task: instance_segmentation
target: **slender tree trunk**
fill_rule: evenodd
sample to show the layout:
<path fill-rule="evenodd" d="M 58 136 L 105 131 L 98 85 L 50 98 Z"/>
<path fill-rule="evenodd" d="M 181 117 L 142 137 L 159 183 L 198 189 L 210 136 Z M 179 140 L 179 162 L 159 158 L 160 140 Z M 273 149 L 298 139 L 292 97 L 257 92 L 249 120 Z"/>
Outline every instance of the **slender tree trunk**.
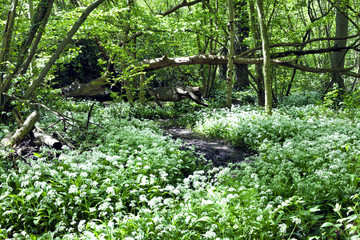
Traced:
<path fill-rule="evenodd" d="M 30 49 L 30 52 L 27 58 L 21 67 L 20 74 L 25 74 L 30 64 L 34 67 L 34 57 L 39 43 L 45 30 L 53 5 L 54 0 L 49 0 L 48 2 L 47 0 L 48 7 L 45 12 L 44 14 L 44 18 L 39 22 L 39 25 L 41 21 L 41 25 L 35 38 Z M 30 15 L 33 15 L 33 12 L 32 14 L 30 10 Z M 32 5 L 32 1 L 30 1 L 30 2 Z"/>
<path fill-rule="evenodd" d="M 269 42 L 268 38 L 267 27 L 264 22 L 263 0 L 256 0 L 259 21 L 261 33 L 262 42 L 263 60 L 263 73 L 264 77 L 265 95 L 265 112 L 269 115 L 273 114 L 272 113 L 272 88 L 271 83 L 270 68 L 271 64 L 270 61 Z"/>
<path fill-rule="evenodd" d="M 8 119 L 5 114 L 1 113 L 3 112 L 7 112 L 7 110 L 11 110 L 10 104 L 8 102 L 8 98 L 3 95 L 7 93 L 1 89 L 4 89 L 5 81 L 4 75 L 5 77 L 6 75 L 5 74 L 8 70 L 8 65 L 7 61 L 9 60 L 11 42 L 14 25 L 15 24 L 16 10 L 18 4 L 18 0 L 13 0 L 11 4 L 10 10 L 8 12 L 7 22 L 6 23 L 4 32 L 2 38 L 2 42 L 0 54 L 0 119 L 2 122 L 5 115 L 5 120 L 7 121 Z"/>
<path fill-rule="evenodd" d="M 31 21 L 33 19 L 34 13 L 34 5 L 33 0 L 29 0 L 29 20 Z M 29 63 L 31 72 L 33 72 L 35 69 L 35 59 L 36 58 L 32 57 Z M 27 70 L 23 71 L 23 69 L 21 74 L 24 74 L 26 71 Z M 45 28 L 45 25 L 44 27 L 42 26 L 43 27 L 39 30 L 41 30 Z M 40 40 L 39 38 L 39 40 L 38 43 Z M 36 46 L 37 48 L 37 43 Z"/>
<path fill-rule="evenodd" d="M 1 89 L 2 92 L 6 93 L 10 89 L 13 78 L 18 75 L 18 73 L 25 60 L 28 55 L 28 51 L 36 35 L 39 30 L 40 26 L 46 26 L 48 18 L 52 9 L 53 4 L 53 0 L 41 0 L 38 5 L 36 12 L 33 19 L 31 21 L 31 26 L 27 35 L 23 39 L 20 49 L 18 53 L 17 61 L 14 68 L 11 73 L 7 75 Z M 42 32 L 39 36 L 41 37 Z M 31 56 L 30 60 L 33 58 Z M 37 48 L 37 43 L 36 46 Z"/>
<path fill-rule="evenodd" d="M 139 93 L 140 103 L 143 105 L 145 105 L 145 94 L 146 96 L 145 87 L 145 75 L 146 74 L 142 73 L 140 75 L 140 95 Z"/>
<path fill-rule="evenodd" d="M 9 11 L 7 20 L 2 38 L 2 43 L 0 55 L 0 89 L 3 89 L 2 85 L 4 84 L 4 78 L 3 80 L 4 72 L 5 74 L 7 68 L 7 64 L 6 62 L 8 59 L 10 51 L 11 40 L 12 38 L 12 34 L 15 22 L 16 13 L 16 9 L 18 2 L 18 0 L 13 0 Z M 2 94 L 1 90 L 0 94 Z"/>
<path fill-rule="evenodd" d="M 229 40 L 229 44 L 228 65 L 226 83 L 226 107 L 231 108 L 232 101 L 231 99 L 232 95 L 233 81 L 233 66 L 234 46 L 234 17 L 233 0 L 228 0 L 229 8 L 229 22 L 228 24 L 230 37 Z"/>
<path fill-rule="evenodd" d="M 265 106 L 265 92 L 264 87 L 263 74 L 262 69 L 260 65 L 255 65 L 255 67 L 256 77 L 253 78 L 255 83 L 257 87 L 256 92 L 257 90 L 258 105 L 261 106 Z M 249 1 L 250 13 L 251 27 L 253 35 L 253 37 L 255 40 L 255 47 L 259 47 L 260 45 L 261 38 L 260 37 L 260 32 L 259 28 L 258 23 L 255 18 L 256 14 L 255 6 L 253 1 Z"/>

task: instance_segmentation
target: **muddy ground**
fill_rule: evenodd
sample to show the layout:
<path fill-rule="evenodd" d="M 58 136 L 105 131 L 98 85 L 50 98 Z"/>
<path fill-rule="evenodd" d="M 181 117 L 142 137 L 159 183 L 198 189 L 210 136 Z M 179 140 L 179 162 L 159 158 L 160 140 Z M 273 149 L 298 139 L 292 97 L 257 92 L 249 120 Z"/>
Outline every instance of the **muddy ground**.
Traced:
<path fill-rule="evenodd" d="M 236 163 L 246 161 L 248 157 L 254 155 L 254 153 L 246 149 L 235 147 L 228 143 L 224 140 L 212 139 L 208 139 L 197 135 L 190 130 L 186 129 L 171 127 L 164 130 L 166 135 L 170 135 L 175 139 L 179 138 L 184 141 L 186 147 L 191 146 L 195 147 L 197 153 L 203 154 L 205 158 L 209 161 L 209 163 L 216 167 L 222 166 L 226 166 L 230 163 Z"/>

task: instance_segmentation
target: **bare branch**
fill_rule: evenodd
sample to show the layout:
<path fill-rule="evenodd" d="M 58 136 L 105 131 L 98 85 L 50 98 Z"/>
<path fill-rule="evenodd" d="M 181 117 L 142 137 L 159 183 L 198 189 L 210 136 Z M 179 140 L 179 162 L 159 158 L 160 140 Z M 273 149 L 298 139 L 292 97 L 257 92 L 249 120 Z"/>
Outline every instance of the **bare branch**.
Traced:
<path fill-rule="evenodd" d="M 308 44 L 311 43 L 321 41 L 340 40 L 352 39 L 353 38 L 360 37 L 360 33 L 346 37 L 338 38 L 332 37 L 334 38 L 317 38 L 308 40 L 301 43 L 279 43 L 268 46 L 271 48 L 282 47 L 303 47 Z M 257 47 L 257 48 L 250 49 L 240 54 L 241 57 L 250 55 L 250 53 L 260 50 L 261 50 L 261 47 Z"/>
<path fill-rule="evenodd" d="M 160 15 L 165 16 L 166 16 L 174 12 L 180 8 L 188 6 L 191 6 L 203 1 L 204 0 L 196 0 L 192 2 L 187 2 L 187 0 L 183 0 L 182 2 L 176 5 L 170 9 L 169 9 L 165 12 L 160 14 Z"/>
<path fill-rule="evenodd" d="M 356 48 L 359 46 L 357 45 L 354 47 L 332 47 L 320 49 L 311 50 L 307 50 L 289 51 L 281 52 L 272 54 L 271 57 L 272 58 L 279 58 L 296 55 L 296 56 L 300 56 L 312 54 L 317 54 L 321 53 L 334 52 L 344 50 L 348 50 L 352 49 L 356 51 L 360 51 L 360 49 Z"/>

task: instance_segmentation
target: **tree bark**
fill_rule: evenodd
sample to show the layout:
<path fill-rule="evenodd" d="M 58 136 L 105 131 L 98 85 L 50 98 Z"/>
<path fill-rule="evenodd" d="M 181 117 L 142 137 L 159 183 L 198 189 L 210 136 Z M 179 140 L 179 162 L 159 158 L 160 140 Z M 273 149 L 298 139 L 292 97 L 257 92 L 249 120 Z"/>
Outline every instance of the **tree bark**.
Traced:
<path fill-rule="evenodd" d="M 140 94 L 139 92 L 140 103 L 143 105 L 145 105 L 145 94 L 146 96 L 145 87 L 145 75 L 146 74 L 142 73 L 140 75 Z"/>
<path fill-rule="evenodd" d="M 265 104 L 265 99 L 264 86 L 263 75 L 262 70 L 260 65 L 256 65 L 255 68 L 256 76 L 252 77 L 257 87 L 256 91 L 257 93 L 258 106 L 264 106 Z M 249 1 L 250 15 L 251 26 L 253 37 L 255 40 L 255 48 L 252 49 L 261 49 L 261 45 L 260 42 L 261 40 L 260 35 L 259 24 L 255 17 L 257 15 L 253 1 Z M 247 54 L 252 52 L 252 50 L 248 50 L 239 55 L 241 56 L 242 55 L 246 56 Z"/>
<path fill-rule="evenodd" d="M 231 109 L 232 100 L 231 102 L 232 96 L 233 80 L 233 76 L 234 70 L 233 72 L 233 67 L 234 59 L 233 61 L 234 53 L 234 35 L 235 37 L 234 30 L 234 15 L 233 0 L 228 0 L 229 14 L 229 19 L 228 26 L 230 35 L 229 42 L 229 48 L 227 72 L 226 83 L 226 104 L 227 108 Z"/>
<path fill-rule="evenodd" d="M 187 0 L 183 0 L 182 2 L 176 5 L 170 9 L 169 9 L 165 12 L 160 14 L 160 15 L 165 16 L 166 16 L 174 12 L 180 8 L 187 6 L 191 6 L 203 1 L 204 0 L 196 0 L 192 2 L 187 2 Z"/>
<path fill-rule="evenodd" d="M 31 46 L 29 54 L 27 58 L 21 67 L 20 74 L 25 74 L 30 64 L 34 64 L 34 57 L 39 43 L 45 30 L 50 14 L 52 10 L 54 0 L 51 0 L 47 2 L 48 6 L 46 10 L 43 12 L 44 16 L 39 23 L 40 24 L 41 22 L 41 25 L 37 33 L 36 37 Z"/>
<path fill-rule="evenodd" d="M 142 63 L 144 66 L 143 70 L 147 71 L 169 67 L 187 65 L 205 64 L 206 65 L 224 65 L 228 64 L 228 58 L 225 56 L 221 56 L 206 54 L 202 55 L 197 55 L 186 57 L 169 58 L 165 58 L 145 59 Z M 307 72 L 320 73 L 341 73 L 348 76 L 359 77 L 360 75 L 356 73 L 349 71 L 353 68 L 335 69 L 329 68 L 315 68 L 309 67 L 294 63 L 290 61 L 282 61 L 274 59 L 269 61 L 273 65 L 281 66 L 296 69 Z M 263 58 L 246 58 L 238 56 L 234 56 L 233 59 L 235 64 L 254 64 L 258 65 L 264 62 Z"/>
<path fill-rule="evenodd" d="M 338 9 L 336 12 L 336 36 L 334 37 L 338 38 L 347 37 L 348 33 L 348 18 L 343 14 L 346 13 L 346 8 L 341 4 L 345 4 L 349 1 L 347 0 L 337 0 L 336 4 L 341 11 L 341 13 Z M 345 57 L 346 51 L 344 48 L 343 50 L 335 52 L 333 52 L 332 61 L 332 67 L 336 69 L 343 69 L 345 64 Z M 337 84 L 341 94 L 344 93 L 345 89 L 345 85 L 343 77 L 338 73 L 334 73 L 331 82 Z M 335 40 L 334 43 L 334 47 L 346 47 L 347 43 L 347 39 L 343 39 L 345 40 Z"/>
<path fill-rule="evenodd" d="M 40 116 L 39 115 L 36 111 L 29 115 L 29 116 L 25 121 L 23 125 L 19 128 L 17 130 L 11 138 L 9 143 L 10 147 L 13 147 L 15 145 L 25 137 L 33 128 L 35 124 L 38 120 Z"/>
<path fill-rule="evenodd" d="M 257 6 L 258 18 L 260 26 L 262 42 L 263 58 L 263 73 L 264 77 L 265 95 L 265 112 L 269 115 L 273 114 L 272 113 L 272 90 L 271 81 L 270 70 L 271 64 L 270 60 L 269 43 L 267 30 L 267 26 L 265 25 L 264 20 L 263 0 L 256 0 Z"/>
<path fill-rule="evenodd" d="M 11 86 L 11 83 L 13 79 L 18 73 L 26 58 L 29 49 L 41 25 L 44 27 L 46 26 L 48 18 L 52 9 L 53 4 L 53 0 L 43 0 L 38 3 L 38 6 L 36 12 L 31 22 L 32 24 L 27 35 L 23 39 L 14 69 L 12 71 L 5 79 L 4 83 L 1 89 L 2 92 L 5 93 L 8 91 Z M 33 53 L 34 54 L 37 47 L 36 43 L 36 47 Z M 29 60 L 30 62 L 33 56 L 33 54 Z M 44 30 L 39 30 L 42 31 Z"/>
<path fill-rule="evenodd" d="M 62 148 L 63 144 L 55 138 L 51 136 L 45 132 L 41 129 L 37 127 L 35 127 L 35 128 L 33 131 L 34 137 L 41 142 L 55 149 L 59 150 Z"/>
<path fill-rule="evenodd" d="M 235 41 L 234 46 L 236 55 L 240 54 L 248 49 L 248 46 L 244 42 L 245 38 L 249 37 L 249 17 L 246 10 L 246 0 L 241 0 L 234 3 L 235 19 L 235 33 Z M 244 90 L 250 85 L 249 81 L 248 70 L 248 65 L 241 65 L 235 64 L 235 74 L 234 89 L 240 90 Z"/>
<path fill-rule="evenodd" d="M 17 3 L 18 5 L 18 0 L 13 0 L 9 11 L 8 14 L 7 22 L 6 23 L 5 28 L 2 39 L 2 43 L 0 57 L 0 94 L 4 94 L 1 90 L 3 87 L 4 81 L 3 77 L 5 72 L 6 72 L 7 67 L 7 63 L 6 62 L 8 59 L 10 52 L 10 47 L 12 36 L 12 34 L 15 22 Z M 2 105 L 1 102 L 1 97 L 0 100 L 0 106 Z"/>

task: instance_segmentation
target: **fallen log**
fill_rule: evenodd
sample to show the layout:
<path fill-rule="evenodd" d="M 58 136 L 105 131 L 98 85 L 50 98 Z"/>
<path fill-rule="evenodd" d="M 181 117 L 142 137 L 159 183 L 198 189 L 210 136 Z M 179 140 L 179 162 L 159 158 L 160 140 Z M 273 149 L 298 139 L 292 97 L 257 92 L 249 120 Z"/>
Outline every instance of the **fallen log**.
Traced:
<path fill-rule="evenodd" d="M 209 106 L 201 101 L 202 92 L 200 87 L 179 86 L 175 86 L 173 87 L 160 87 L 149 91 L 151 96 L 153 97 L 155 102 L 160 106 L 161 106 L 160 100 L 161 101 L 166 101 L 177 102 L 182 100 L 189 99 L 199 104 L 205 106 Z"/>
<path fill-rule="evenodd" d="M 12 137 L 11 136 L 10 142 L 8 142 L 6 146 L 8 146 L 12 147 L 22 140 L 34 127 L 35 124 L 38 120 L 40 116 L 39 116 L 38 112 L 34 111 L 34 112 L 30 114 L 21 127 L 17 129 L 17 130 Z"/>
<path fill-rule="evenodd" d="M 61 149 L 63 145 L 60 141 L 48 134 L 40 128 L 36 127 L 35 127 L 33 131 L 33 134 L 36 139 L 41 142 L 49 146 L 58 150 L 60 150 Z"/>
<path fill-rule="evenodd" d="M 1 145 L 4 146 L 10 146 L 11 142 L 11 137 L 12 137 L 14 133 L 10 132 L 11 133 L 6 134 L 1 141 Z"/>
<path fill-rule="evenodd" d="M 67 146 L 71 149 L 75 149 L 75 146 L 64 138 L 61 134 L 56 131 L 55 130 L 54 135 L 62 144 Z"/>

